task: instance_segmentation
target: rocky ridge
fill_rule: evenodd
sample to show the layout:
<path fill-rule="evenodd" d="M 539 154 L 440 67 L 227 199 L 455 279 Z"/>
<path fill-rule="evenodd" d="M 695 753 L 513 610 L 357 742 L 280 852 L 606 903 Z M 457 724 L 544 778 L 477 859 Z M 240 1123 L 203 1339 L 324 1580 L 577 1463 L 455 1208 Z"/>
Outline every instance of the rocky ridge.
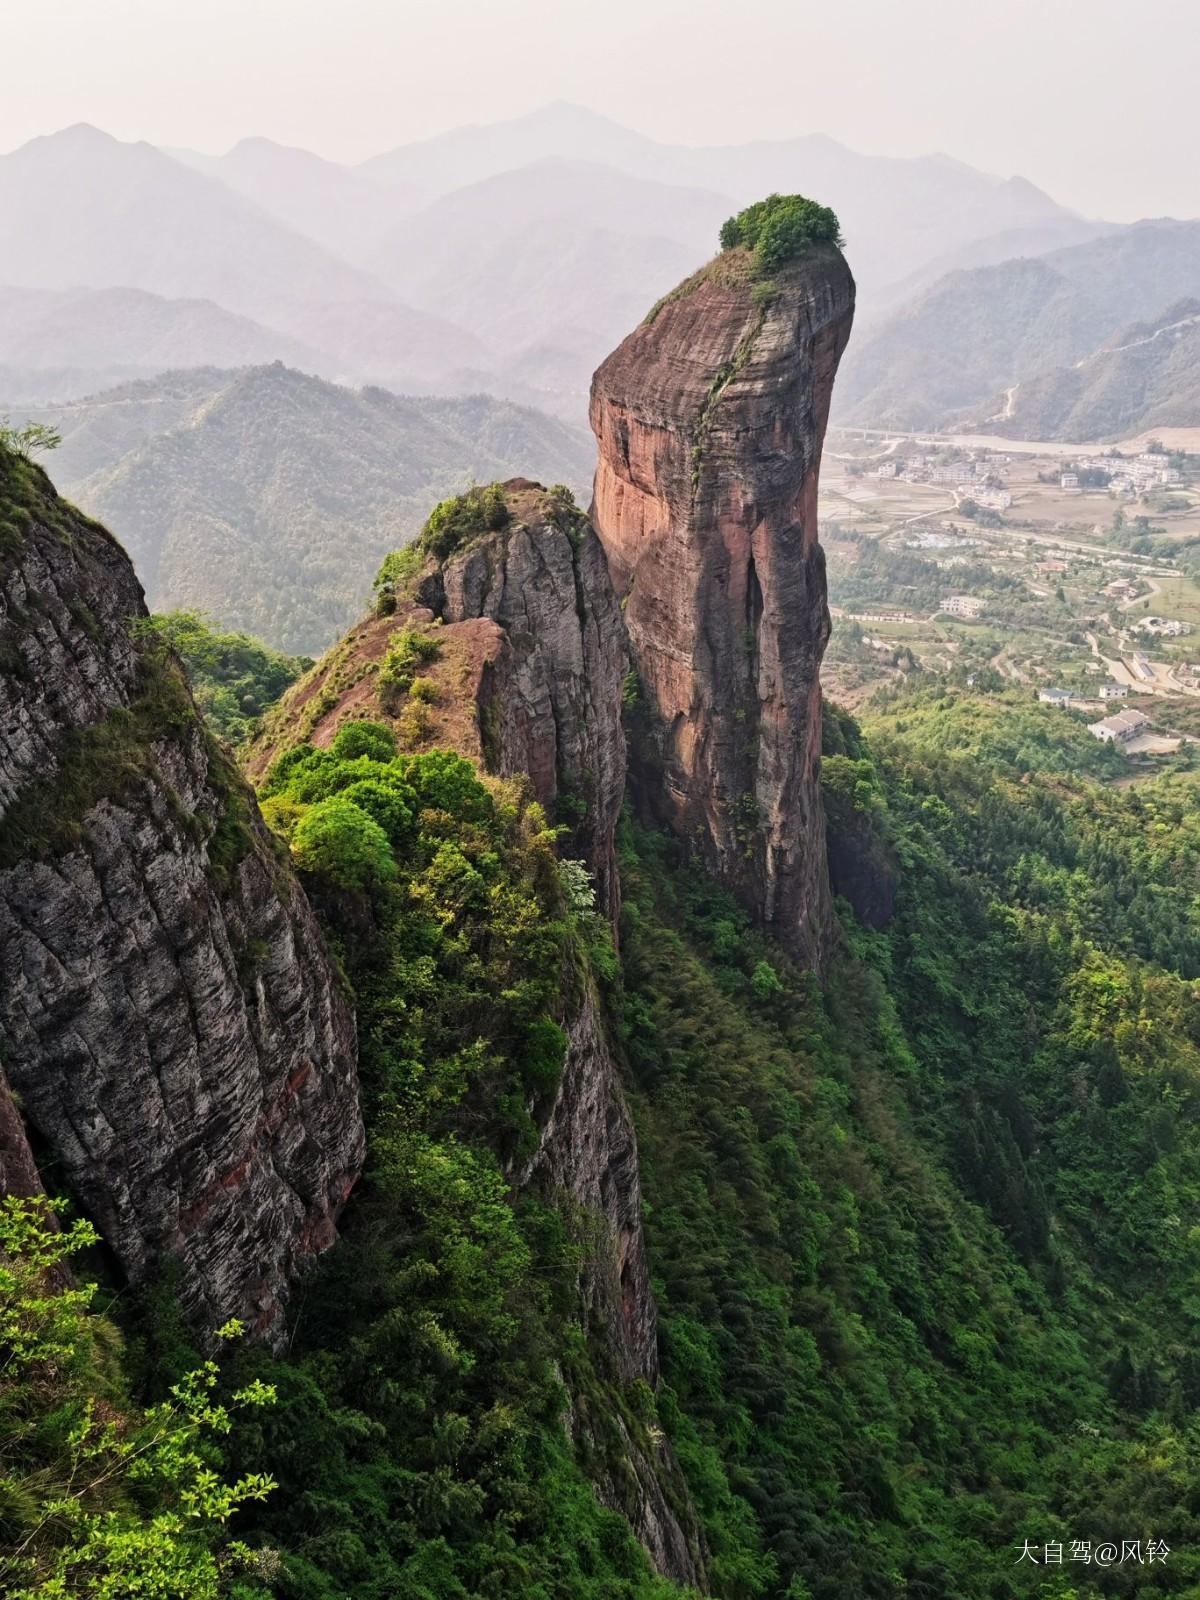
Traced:
<path fill-rule="evenodd" d="M 0 458 L 0 1052 L 23 1113 L 53 1163 L 54 1187 L 74 1193 L 134 1283 L 145 1281 L 170 1258 L 180 1265 L 179 1297 L 192 1323 L 209 1330 L 236 1315 L 269 1340 L 279 1338 L 288 1284 L 307 1259 L 333 1241 L 336 1215 L 361 1170 L 363 1148 L 353 1015 L 300 885 L 279 855 L 230 759 L 205 730 L 175 661 L 138 632 L 145 605 L 128 558 L 107 532 L 63 503 L 39 469 L 6 451 Z M 15 1188 L 28 1181 L 27 1162 L 17 1156 Z"/>
<path fill-rule="evenodd" d="M 550 817 L 566 829 L 560 852 L 587 862 L 599 905 L 614 923 L 620 903 L 614 841 L 625 785 L 625 743 L 621 725 L 622 694 L 630 659 L 624 626 L 597 535 L 566 493 L 517 478 L 500 486 L 503 512 L 437 551 L 424 541 L 416 547 L 403 580 L 385 586 L 376 613 L 360 622 L 270 714 L 250 759 L 251 772 L 260 773 L 298 736 L 326 746 L 345 722 L 363 718 L 386 722 L 406 749 L 455 748 L 493 776 L 522 779 Z M 621 1384 L 658 1381 L 656 1314 L 643 1236 L 636 1136 L 621 1086 L 617 1059 L 594 985 L 572 978 L 564 983 L 565 1062 L 556 1096 L 543 1121 L 537 1150 L 512 1177 L 519 1186 L 535 1185 L 592 1217 L 599 1227 L 579 1286 L 588 1316 L 602 1332 Z M 674 1456 L 664 1440 L 651 1459 L 626 1438 L 627 1477 L 595 1484 L 601 1499 L 626 1515 L 659 1570 L 685 1583 L 702 1581 L 704 1549 Z M 386 664 L 394 643 L 415 633 L 432 641 L 419 670 L 428 685 L 420 702 L 388 692 Z M 572 1407 L 567 1424 L 577 1437 L 589 1426 L 582 1409 Z"/>

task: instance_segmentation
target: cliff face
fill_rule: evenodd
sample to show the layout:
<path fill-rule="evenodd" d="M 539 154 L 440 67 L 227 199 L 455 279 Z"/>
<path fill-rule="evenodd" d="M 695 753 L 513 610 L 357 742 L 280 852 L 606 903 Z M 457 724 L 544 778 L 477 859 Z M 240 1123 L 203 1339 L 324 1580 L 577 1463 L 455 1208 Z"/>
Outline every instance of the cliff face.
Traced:
<path fill-rule="evenodd" d="M 620 899 L 613 842 L 626 779 L 620 701 L 629 663 L 627 637 L 600 543 L 586 518 L 564 498 L 523 479 L 503 486 L 504 525 L 470 532 L 441 556 L 428 550 L 399 589 L 393 608 L 363 620 L 285 698 L 268 719 L 250 764 L 257 775 L 299 734 L 326 746 L 344 722 L 364 718 L 388 722 L 404 750 L 454 748 L 497 777 L 524 777 L 552 820 L 569 829 L 560 853 L 585 859 L 594 877 L 598 904 L 614 922 Z M 579 1282 L 587 1318 L 603 1338 L 613 1376 L 621 1384 L 658 1381 L 656 1315 L 643 1235 L 636 1137 L 600 1002 L 590 981 L 565 973 L 562 1023 L 568 1046 L 557 1094 L 542 1123 L 537 1150 L 512 1177 L 519 1187 L 533 1185 L 592 1219 L 590 1251 Z M 703 1580 L 704 1548 L 673 1452 L 663 1439 L 647 1454 L 626 1434 L 623 1473 L 595 1481 L 601 1500 L 626 1515 L 659 1570 L 685 1583 Z M 418 668 L 429 687 L 416 716 L 411 698 L 389 696 L 380 673 L 396 640 L 414 632 L 427 636 L 434 648 Z M 595 1424 L 581 1400 L 569 1413 L 567 1424 L 585 1456 L 598 1457 L 588 1441 Z"/>
<path fill-rule="evenodd" d="M 332 1242 L 336 1214 L 360 1171 L 363 1149 L 353 1018 L 302 890 L 267 835 L 253 798 L 200 721 L 176 662 L 137 632 L 146 607 L 128 559 L 107 533 L 63 504 L 38 469 L 5 455 L 0 458 L 0 1055 L 22 1110 L 54 1162 L 54 1182 L 76 1194 L 135 1283 L 171 1256 L 181 1265 L 180 1297 L 191 1320 L 208 1329 L 237 1314 L 268 1338 L 278 1335 L 288 1282 L 306 1258 Z M 4 1145 L 15 1138 L 1 1106 Z"/>
<path fill-rule="evenodd" d="M 819 664 L 829 632 L 823 554 L 817 542 L 816 501 L 818 467 L 836 367 L 849 335 L 854 307 L 854 280 L 836 248 L 818 247 L 758 285 L 744 250 L 728 251 L 677 291 L 602 364 L 592 384 L 591 419 L 599 450 L 592 515 L 620 597 L 641 687 L 633 728 L 632 772 L 640 806 L 676 831 L 803 962 L 819 965 L 828 937 L 830 910 L 819 791 L 820 711 Z"/>
<path fill-rule="evenodd" d="M 571 828 L 576 846 L 594 874 L 599 902 L 615 916 L 619 893 L 612 840 L 624 793 L 626 755 L 620 717 L 622 683 L 629 665 L 628 642 L 600 543 L 586 519 L 535 484 L 517 478 L 503 486 L 512 523 L 450 556 L 422 579 L 417 593 L 435 616 L 450 624 L 482 619 L 495 623 L 503 637 L 480 676 L 476 697 L 482 756 L 487 769 L 503 776 L 525 774 L 550 815 Z"/>
<path fill-rule="evenodd" d="M 27 1130 L 21 1117 L 5 1074 L 0 1069 L 0 1198 L 11 1196 L 26 1198 L 43 1195 L 44 1189 L 29 1142 Z"/>

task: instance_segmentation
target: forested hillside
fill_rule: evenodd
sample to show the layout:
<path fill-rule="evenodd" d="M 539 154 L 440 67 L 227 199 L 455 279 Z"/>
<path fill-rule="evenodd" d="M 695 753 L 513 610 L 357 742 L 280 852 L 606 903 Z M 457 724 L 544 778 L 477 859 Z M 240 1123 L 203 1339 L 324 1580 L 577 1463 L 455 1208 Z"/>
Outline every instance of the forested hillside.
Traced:
<path fill-rule="evenodd" d="M 1173 340 L 1161 339 L 1116 365 L 1103 355 L 1106 346 L 1124 343 L 1131 323 L 1168 323 L 1172 310 L 1200 293 L 1200 224 L 1159 218 L 1056 250 L 951 272 L 912 296 L 851 348 L 838 389 L 838 419 L 847 424 L 924 429 L 970 422 L 1019 438 L 1101 438 L 1152 425 L 1193 425 L 1196 396 L 1185 361 L 1173 353 Z M 1035 379 L 1032 392 L 1009 424 L 1007 390 Z"/>
<path fill-rule="evenodd" d="M 1013 438 L 1084 440 L 1126 437 L 1148 428 L 1193 426 L 1200 417 L 1200 381 L 1197 377 L 1197 350 L 1200 345 L 1200 302 L 1190 298 L 1165 310 L 1161 316 L 1129 326 L 1079 363 L 1045 370 L 1018 386 L 1005 409 L 1010 413 L 998 423 L 999 431 Z"/>
<path fill-rule="evenodd" d="M 586 1479 L 662 1429 L 671 1441 L 704 1531 L 710 1592 L 723 1597 L 1016 1596 L 1038 1588 L 1021 1543 L 1140 1540 L 1141 1561 L 1067 1569 L 1053 1594 L 1190 1594 L 1193 1583 L 1200 1374 L 1193 1351 L 1200 1187 L 1197 867 L 1194 779 L 1162 779 L 1121 794 L 1056 772 L 1051 735 L 981 754 L 967 696 L 925 697 L 874 712 L 867 740 L 846 716 L 827 712 L 824 780 L 832 833 L 857 839 L 895 879 L 895 919 L 872 932 L 841 902 L 844 942 L 822 985 L 799 971 L 664 837 L 623 825 L 621 957 L 554 850 L 554 834 L 516 790 L 484 783 L 455 755 L 404 756 L 387 728 L 348 723 L 328 751 L 299 746 L 265 780 L 266 810 L 306 877 L 357 994 L 373 1161 L 340 1243 L 307 1283 L 286 1358 L 240 1352 L 228 1381 L 272 1384 L 280 1397 L 234 1425 L 226 1472 L 269 1471 L 280 1487 L 237 1515 L 251 1571 L 296 1600 L 347 1595 L 666 1597 L 620 1517 L 598 1506 Z M 555 994 L 568 972 L 602 986 L 639 1128 L 651 1268 L 660 1304 L 663 1387 L 624 1389 L 582 1320 L 573 1285 L 590 1243 L 531 1195 L 515 1205 L 507 1181 L 561 1062 Z M 115 1311 L 127 1326 L 127 1366 L 148 1401 L 195 1363 L 165 1289 Z M 564 1376 L 574 1400 L 574 1452 L 563 1429 Z M 1147 1565 L 1150 1539 L 1171 1552 Z"/>
<path fill-rule="evenodd" d="M 201 608 L 227 627 L 250 630 L 285 652 L 316 653 L 332 642 L 356 615 L 383 554 L 417 532 L 432 500 L 471 481 L 505 477 L 522 468 L 581 489 L 591 470 L 591 450 L 580 431 L 534 410 L 483 395 L 448 398 L 399 396 L 380 389 L 351 390 L 276 364 L 230 372 L 203 369 L 140 382 L 35 415 L 60 429 L 64 442 L 50 464 L 57 483 L 86 509 L 118 526 L 154 609 Z"/>

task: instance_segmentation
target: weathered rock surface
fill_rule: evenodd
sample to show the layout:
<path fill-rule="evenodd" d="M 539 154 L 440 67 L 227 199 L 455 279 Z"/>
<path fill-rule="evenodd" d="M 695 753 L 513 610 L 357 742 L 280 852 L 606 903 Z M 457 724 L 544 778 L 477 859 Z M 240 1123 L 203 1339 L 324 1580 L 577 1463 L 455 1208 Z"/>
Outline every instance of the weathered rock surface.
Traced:
<path fill-rule="evenodd" d="M 605 1222 L 604 1234 L 585 1285 L 587 1297 L 609 1330 L 625 1383 L 641 1377 L 654 1385 L 658 1378 L 655 1305 L 650 1287 L 640 1212 L 641 1199 L 636 1137 L 620 1086 L 612 1049 L 593 995 L 585 994 L 566 1021 L 568 1048 L 562 1082 L 553 1108 L 543 1127 L 539 1149 L 523 1178 L 540 1177 L 551 1191 L 564 1190 L 574 1202 Z"/>
<path fill-rule="evenodd" d="M 525 774 L 549 814 L 570 825 L 579 849 L 594 874 L 599 902 L 615 914 L 619 891 L 612 840 L 624 792 L 626 754 L 620 716 L 622 684 L 630 663 L 627 638 L 600 543 L 586 519 L 535 484 L 518 478 L 504 485 L 512 522 L 452 555 L 420 583 L 419 598 L 448 625 L 484 618 L 498 624 L 504 641 L 481 675 L 477 695 L 482 754 L 487 769 L 506 776 Z"/>
<path fill-rule="evenodd" d="M 607 553 L 640 680 L 631 769 L 640 806 L 658 821 L 671 826 L 803 962 L 819 965 L 829 937 L 830 909 L 819 786 L 820 720 L 819 666 L 829 630 L 823 555 L 816 537 L 817 476 L 834 375 L 851 328 L 855 285 L 839 251 L 824 246 L 757 286 L 744 251 L 728 251 L 677 291 L 602 364 L 593 381 L 590 419 L 600 447 L 591 518 Z"/>
<path fill-rule="evenodd" d="M 26 1118 L 54 1158 L 54 1186 L 72 1189 L 135 1283 L 172 1256 L 181 1264 L 180 1297 L 191 1320 L 208 1330 L 236 1314 L 267 1338 L 278 1336 L 288 1284 L 305 1259 L 332 1242 L 335 1216 L 360 1171 L 363 1153 L 353 1017 L 302 889 L 274 849 L 248 790 L 201 724 L 177 664 L 129 626 L 146 608 L 126 556 L 104 531 L 66 507 L 38 471 L 6 458 L 0 462 L 0 523 L 7 524 L 0 566 L 0 1052 Z"/>
<path fill-rule="evenodd" d="M 403 749 L 454 748 L 497 777 L 524 777 L 552 820 L 571 829 L 563 854 L 585 857 L 595 880 L 598 902 L 615 917 L 619 895 L 612 840 L 624 793 L 626 753 L 620 718 L 621 688 L 630 664 L 627 637 L 596 532 L 576 508 L 526 479 L 503 485 L 512 520 L 504 528 L 482 534 L 442 561 L 430 556 L 393 613 L 363 618 L 267 718 L 248 765 L 256 779 L 298 735 L 327 745 L 343 722 L 364 717 L 393 723 Z M 401 628 L 435 629 L 439 656 L 419 668 L 436 688 L 415 734 L 405 717 L 406 702 L 390 704 L 377 687 L 376 670 Z"/>
<path fill-rule="evenodd" d="M 615 919 L 619 896 L 613 841 L 626 779 L 620 699 L 629 663 L 627 639 L 602 548 L 580 511 L 526 479 L 503 485 L 510 518 L 505 527 L 476 535 L 441 560 L 430 555 L 393 612 L 363 620 L 290 692 L 268 723 L 250 766 L 260 773 L 301 728 L 317 745 L 327 744 L 343 722 L 363 717 L 391 722 L 405 749 L 456 748 L 496 777 L 524 777 L 552 819 L 571 828 L 562 853 L 585 858 L 595 878 L 598 905 Z M 564 975 L 563 1015 L 568 1047 L 557 1094 L 542 1124 L 537 1150 L 513 1181 L 533 1185 L 588 1217 L 589 1250 L 580 1285 L 588 1321 L 602 1336 L 615 1383 L 658 1382 L 656 1315 L 643 1237 L 636 1137 L 599 1002 L 589 983 L 573 970 Z M 599 1497 L 627 1517 L 658 1569 L 684 1583 L 703 1583 L 704 1546 L 679 1468 L 665 1439 L 647 1453 L 628 1435 L 622 1439 L 623 1471 L 595 1482 Z M 439 654 L 420 668 L 434 685 L 415 736 L 404 705 L 379 694 L 376 669 L 399 630 L 416 628 L 436 637 Z M 581 1444 L 594 1426 L 581 1400 L 568 1415 L 569 1430 Z"/>
<path fill-rule="evenodd" d="M 27 1132 L 4 1072 L 0 1068 L 0 1198 L 11 1196 L 26 1198 L 43 1195 L 44 1189 L 29 1142 Z"/>
<path fill-rule="evenodd" d="M 567 1018 L 568 1049 L 559 1092 L 542 1130 L 539 1149 L 520 1181 L 538 1183 L 552 1196 L 562 1192 L 594 1221 L 593 1245 L 580 1282 L 586 1309 L 606 1339 L 621 1386 L 639 1379 L 658 1387 L 657 1311 L 650 1282 L 641 1217 L 641 1197 L 636 1136 L 622 1090 L 614 1054 L 594 995 L 586 992 Z M 702 1536 L 675 1455 L 664 1438 L 646 1452 L 614 1415 L 607 1420 L 622 1434 L 623 1474 L 603 1474 L 595 1486 L 602 1501 L 625 1515 L 659 1571 L 681 1582 L 703 1587 L 706 1557 Z M 583 1438 L 592 1426 L 590 1418 L 574 1405 L 567 1418 L 572 1437 Z M 604 1454 L 588 1449 L 594 1459 Z"/>

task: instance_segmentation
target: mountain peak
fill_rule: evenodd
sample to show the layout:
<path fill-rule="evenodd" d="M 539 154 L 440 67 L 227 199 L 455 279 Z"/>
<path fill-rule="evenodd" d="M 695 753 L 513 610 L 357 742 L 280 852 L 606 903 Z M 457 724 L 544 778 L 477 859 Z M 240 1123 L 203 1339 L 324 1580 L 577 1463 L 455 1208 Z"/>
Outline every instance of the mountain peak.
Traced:
<path fill-rule="evenodd" d="M 22 149 L 53 147 L 68 151 L 82 151 L 90 149 L 113 149 L 123 143 L 114 136 L 90 123 L 78 122 L 49 134 L 39 136 L 26 142 Z"/>
<path fill-rule="evenodd" d="M 85 143 L 112 145 L 119 143 L 115 136 L 92 124 L 82 121 L 71 125 L 48 137 L 62 142 Z"/>
<path fill-rule="evenodd" d="M 286 145 L 263 135 L 248 135 L 235 142 L 226 153 L 229 158 L 240 154 L 264 151 L 277 152 L 292 150 L 296 147 Z"/>
<path fill-rule="evenodd" d="M 529 112 L 521 121 L 581 126 L 610 129 L 618 128 L 625 133 L 635 132 L 615 119 L 586 106 L 562 99 L 557 99 L 545 103 Z"/>

